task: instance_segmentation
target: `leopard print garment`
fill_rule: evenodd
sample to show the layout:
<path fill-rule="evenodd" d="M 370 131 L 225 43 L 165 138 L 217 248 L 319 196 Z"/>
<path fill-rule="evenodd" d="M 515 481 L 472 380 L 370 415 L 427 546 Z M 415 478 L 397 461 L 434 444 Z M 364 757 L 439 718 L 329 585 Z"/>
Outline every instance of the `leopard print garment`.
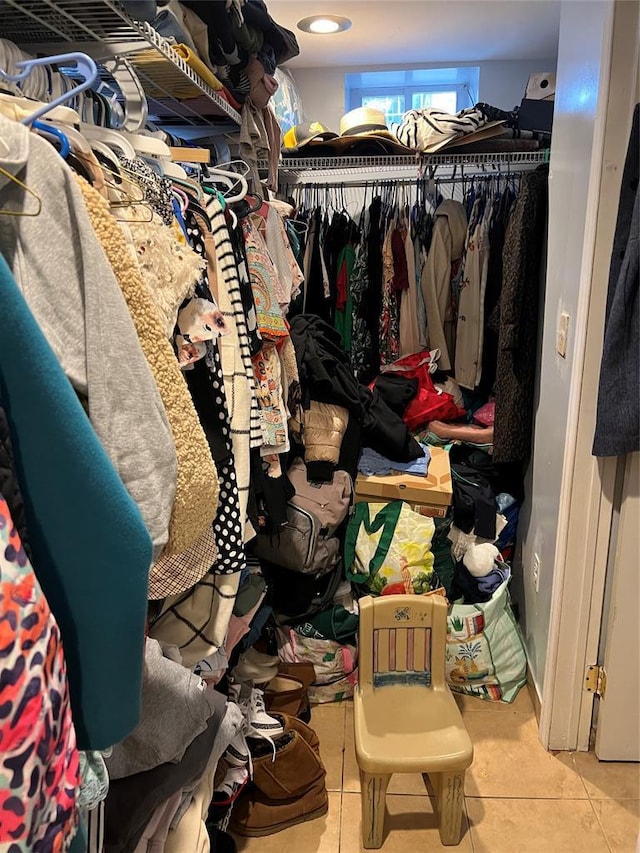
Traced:
<path fill-rule="evenodd" d="M 79 783 L 79 758 L 71 712 L 65 662 L 59 629 L 27 557 L 10 515 L 7 503 L 0 494 L 0 849 L 6 853 L 62 853 L 69 847 L 77 828 L 76 793 Z"/>

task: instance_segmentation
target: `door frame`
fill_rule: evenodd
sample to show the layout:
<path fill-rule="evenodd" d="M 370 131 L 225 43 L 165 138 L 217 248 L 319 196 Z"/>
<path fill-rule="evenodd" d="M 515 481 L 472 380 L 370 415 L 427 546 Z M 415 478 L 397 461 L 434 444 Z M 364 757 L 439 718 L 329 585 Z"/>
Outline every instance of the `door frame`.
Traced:
<path fill-rule="evenodd" d="M 594 696 L 584 690 L 584 675 L 587 664 L 597 663 L 618 458 L 596 459 L 591 453 L 595 424 L 609 268 L 623 167 L 627 149 L 636 90 L 628 70 L 638 67 L 638 11 L 635 3 L 614 0 L 603 36 L 602 70 L 589 181 L 589 192 L 575 332 L 575 347 L 556 549 L 548 647 L 543 686 L 539 732 L 542 743 L 552 750 L 589 750 Z"/>

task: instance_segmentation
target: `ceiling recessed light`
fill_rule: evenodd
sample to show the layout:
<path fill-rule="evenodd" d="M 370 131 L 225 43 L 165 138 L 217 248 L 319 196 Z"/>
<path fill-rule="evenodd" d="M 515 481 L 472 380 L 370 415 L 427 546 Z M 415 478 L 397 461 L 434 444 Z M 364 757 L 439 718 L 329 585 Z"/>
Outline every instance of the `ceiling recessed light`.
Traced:
<path fill-rule="evenodd" d="M 297 25 L 298 29 L 308 33 L 317 34 L 332 34 L 348 30 L 352 24 L 351 20 L 343 16 L 319 14 L 305 18 L 299 21 Z"/>

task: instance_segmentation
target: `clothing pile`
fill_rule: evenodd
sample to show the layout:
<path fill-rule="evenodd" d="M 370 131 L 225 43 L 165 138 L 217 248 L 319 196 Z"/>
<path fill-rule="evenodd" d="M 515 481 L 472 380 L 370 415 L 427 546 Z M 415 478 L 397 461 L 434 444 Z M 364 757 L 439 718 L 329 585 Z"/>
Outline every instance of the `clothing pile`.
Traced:
<path fill-rule="evenodd" d="M 400 122 L 387 126 L 384 111 L 371 107 L 360 107 L 350 111 L 341 118 L 339 135 L 317 120 L 292 126 L 283 137 L 283 157 L 342 157 L 413 153 L 430 154 L 443 151 L 458 153 L 488 153 L 522 151 L 532 151 L 550 144 L 550 135 L 519 128 L 519 111 L 507 112 L 484 103 L 479 103 L 469 109 L 465 109 L 453 114 L 431 107 L 407 110 Z"/>
<path fill-rule="evenodd" d="M 294 34 L 275 22 L 269 13 L 264 0 L 209 0 L 205 3 L 198 0 L 145 0 L 130 0 L 125 6 L 134 18 L 146 20 L 165 38 L 172 42 L 177 53 L 211 88 L 217 91 L 233 106 L 239 110 L 248 98 L 259 108 L 265 107 L 279 86 L 274 75 L 278 66 L 299 54 L 299 48 Z"/>
<path fill-rule="evenodd" d="M 464 604 L 470 604 L 483 603 L 489 601 L 496 590 L 510 578 L 510 569 L 501 559 L 499 549 L 490 543 L 472 545 L 465 553 L 463 558 L 456 565 L 450 597 L 454 600 L 462 599 Z"/>

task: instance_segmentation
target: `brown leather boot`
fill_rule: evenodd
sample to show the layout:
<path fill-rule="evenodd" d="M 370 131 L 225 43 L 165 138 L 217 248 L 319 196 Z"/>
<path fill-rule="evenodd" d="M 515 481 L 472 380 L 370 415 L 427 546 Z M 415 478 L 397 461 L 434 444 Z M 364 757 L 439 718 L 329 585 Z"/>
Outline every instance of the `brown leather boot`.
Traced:
<path fill-rule="evenodd" d="M 230 830 L 239 836 L 260 837 L 276 833 L 295 825 L 321 817 L 328 812 L 328 797 L 323 777 L 317 780 L 303 793 L 286 800 L 270 800 L 257 788 L 252 788 L 239 798 L 231 814 Z"/>
<path fill-rule="evenodd" d="M 268 800 L 285 800 L 301 794 L 319 779 L 324 780 L 326 771 L 316 752 L 300 733 L 293 729 L 274 739 L 276 750 L 275 760 L 269 744 L 259 742 L 252 746 L 253 766 L 253 783 Z"/>
<path fill-rule="evenodd" d="M 298 718 L 287 714 L 282 714 L 275 712 L 272 716 L 279 721 L 282 725 L 285 733 L 289 731 L 297 731 L 306 741 L 310 745 L 314 751 L 319 756 L 320 741 L 315 731 Z"/>
<path fill-rule="evenodd" d="M 283 675 L 291 677 L 301 681 L 305 689 L 305 695 L 301 707 L 296 716 L 308 724 L 311 719 L 311 708 L 308 695 L 308 691 L 311 685 L 315 683 L 316 677 L 314 666 L 311 662 L 302 662 L 288 663 L 281 661 L 279 665 L 279 673 Z"/>
<path fill-rule="evenodd" d="M 278 668 L 279 673 L 299 680 L 307 690 L 315 682 L 316 678 L 314 666 L 311 662 L 303 662 L 289 663 L 280 661 Z"/>
<path fill-rule="evenodd" d="M 304 701 L 309 701 L 306 697 L 306 689 L 298 679 L 287 676 L 277 675 L 266 686 L 264 692 L 265 705 L 268 712 L 278 712 L 296 716 L 300 711 Z"/>

